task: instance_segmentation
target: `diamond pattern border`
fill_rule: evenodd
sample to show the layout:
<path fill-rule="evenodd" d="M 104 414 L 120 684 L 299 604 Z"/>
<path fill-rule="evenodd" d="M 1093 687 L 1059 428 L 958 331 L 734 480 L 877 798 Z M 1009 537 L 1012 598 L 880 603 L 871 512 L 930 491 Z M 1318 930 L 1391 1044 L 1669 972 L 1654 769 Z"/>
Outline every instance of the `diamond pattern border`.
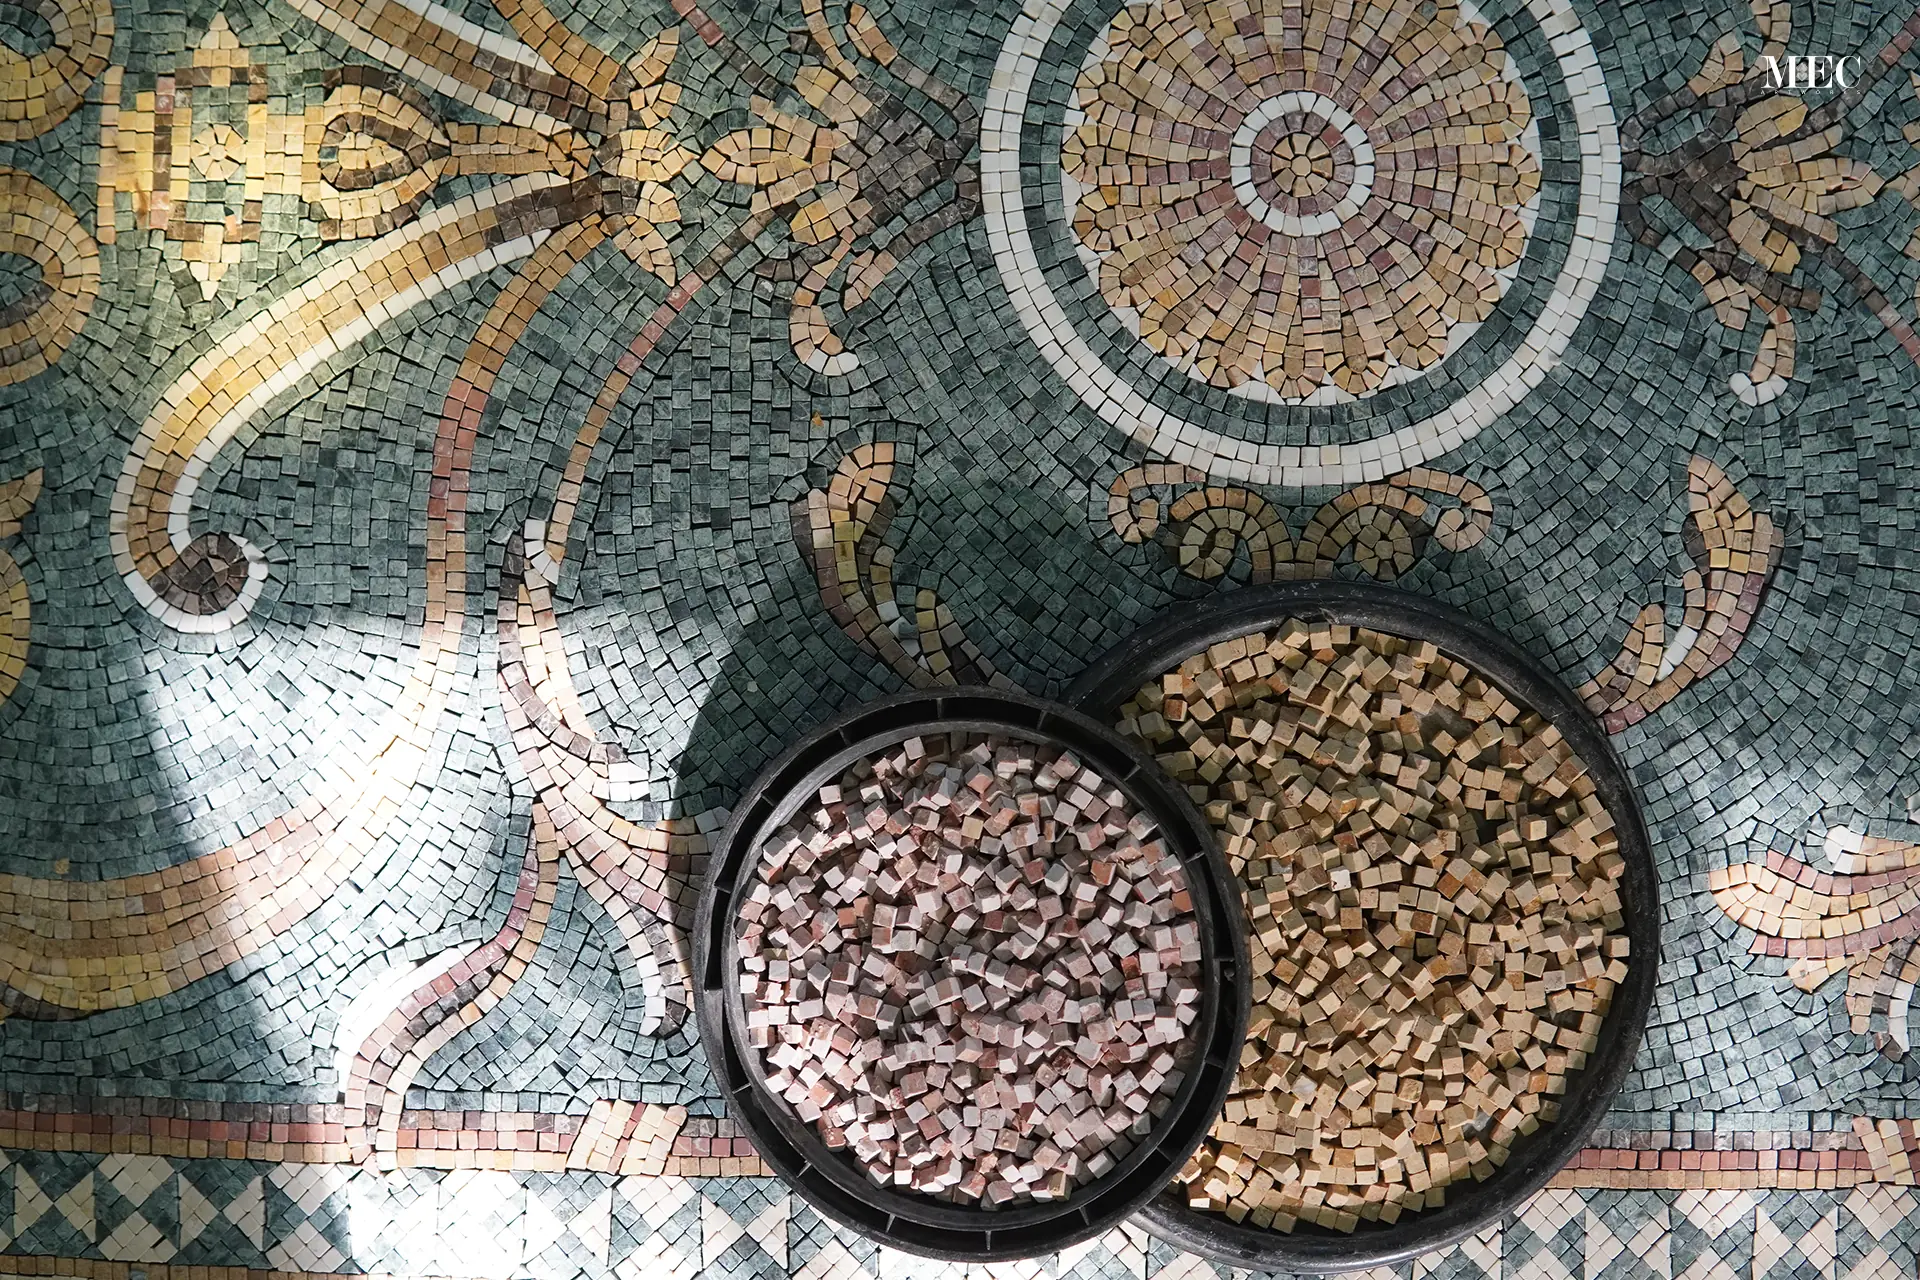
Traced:
<path fill-rule="evenodd" d="M 293 1274 L 363 1273 L 507 1280 L 547 1276 L 620 1280 L 743 1280 L 765 1276 L 827 1280 L 1260 1280 L 1172 1247 L 1129 1223 L 1053 1257 L 991 1266 L 939 1263 L 884 1248 L 833 1225 L 775 1179 L 414 1170 L 383 1173 L 359 1168 L 122 1155 L 0 1152 L 0 1258 L 37 1255 L 46 1264 L 164 1268 L 240 1266 Z M 1767 1192 L 1702 1188 L 1678 1191 L 1548 1189 L 1499 1225 L 1406 1265 L 1350 1275 L 1366 1280 L 1911 1280 L 1920 1236 L 1920 1190 L 1872 1183 L 1831 1192 Z M 135 1280 L 130 1272 L 100 1272 L 110 1280 Z"/>

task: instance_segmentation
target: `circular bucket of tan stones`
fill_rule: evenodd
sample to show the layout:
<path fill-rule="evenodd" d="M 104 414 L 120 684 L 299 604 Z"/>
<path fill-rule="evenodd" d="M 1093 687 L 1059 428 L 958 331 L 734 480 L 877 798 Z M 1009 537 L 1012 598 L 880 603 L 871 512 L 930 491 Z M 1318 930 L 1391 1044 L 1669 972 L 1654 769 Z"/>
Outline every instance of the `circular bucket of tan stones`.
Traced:
<path fill-rule="evenodd" d="M 700 1036 L 729 1104 L 763 1161 L 825 1215 L 887 1245 L 928 1256 L 975 1261 L 1042 1256 L 1110 1229 L 1163 1190 L 1208 1132 L 1236 1073 L 1247 1013 L 1246 947 L 1239 895 L 1204 817 L 1146 753 L 1109 728 L 1060 705 L 993 688 L 914 692 L 861 707 L 808 734 L 773 762 L 743 796 L 711 861 L 694 928 Z"/>
<path fill-rule="evenodd" d="M 1603 732 L 1571 692 L 1517 645 L 1441 603 L 1387 588 L 1330 581 L 1258 586 L 1179 607 L 1103 657 L 1068 690 L 1067 700 L 1149 749 L 1215 825 L 1249 918 L 1251 1015 L 1239 1073 L 1213 1131 L 1141 1218 L 1153 1231 L 1217 1262 L 1259 1270 L 1323 1273 L 1397 1263 L 1479 1232 L 1516 1210 L 1576 1154 L 1629 1072 L 1650 1008 L 1658 962 L 1658 887 L 1633 791 Z"/>

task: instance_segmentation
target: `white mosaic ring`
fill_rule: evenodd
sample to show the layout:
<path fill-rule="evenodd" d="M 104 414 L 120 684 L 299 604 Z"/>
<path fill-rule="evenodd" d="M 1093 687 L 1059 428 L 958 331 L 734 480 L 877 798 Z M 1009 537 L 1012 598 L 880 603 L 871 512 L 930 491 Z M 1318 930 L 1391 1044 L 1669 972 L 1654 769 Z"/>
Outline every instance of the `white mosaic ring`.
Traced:
<path fill-rule="evenodd" d="M 1452 452 L 1523 400 L 1559 362 L 1595 294 L 1610 257 L 1619 202 L 1621 158 L 1615 117 L 1594 47 L 1568 0 L 1526 0 L 1555 55 L 1571 101 L 1581 148 L 1580 192 L 1572 239 L 1559 274 L 1528 335 L 1493 374 L 1441 411 L 1392 433 L 1356 442 L 1315 446 L 1265 444 L 1224 435 L 1155 405 L 1103 361 L 1078 334 L 1043 275 L 1029 231 L 1018 156 L 1033 80 L 1070 0 L 1027 0 L 1000 50 L 982 121 L 980 174 L 989 241 L 1004 284 L 1027 332 L 1051 366 L 1087 406 L 1159 457 L 1204 469 L 1214 478 L 1279 486 L 1349 485 L 1375 480 Z"/>
<path fill-rule="evenodd" d="M 1350 113 L 1326 95 L 1310 91 L 1289 91 L 1268 99 L 1247 116 L 1236 131 L 1228 154 L 1233 188 L 1251 216 L 1287 236 L 1310 237 L 1332 232 L 1356 214 L 1370 195 L 1374 179 L 1375 153 L 1367 134 Z M 1354 181 L 1333 207 L 1320 213 L 1301 216 L 1274 207 L 1259 192 L 1252 166 L 1253 147 L 1265 127 L 1291 112 L 1318 117 L 1339 132 L 1351 152 L 1356 170 Z"/>

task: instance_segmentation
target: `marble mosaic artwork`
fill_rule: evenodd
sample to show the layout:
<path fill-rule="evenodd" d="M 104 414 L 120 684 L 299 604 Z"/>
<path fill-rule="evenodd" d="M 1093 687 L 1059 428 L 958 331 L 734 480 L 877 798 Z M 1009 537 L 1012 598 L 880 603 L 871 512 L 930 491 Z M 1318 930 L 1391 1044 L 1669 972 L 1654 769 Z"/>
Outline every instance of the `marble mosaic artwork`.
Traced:
<path fill-rule="evenodd" d="M 1920 1063 L 1911 1052 L 1920 960 L 1920 462 L 1920 10 L 1902 0 L 712 0 L 42 0 L 0 9 L 0 1275 L 236 1280 L 244 1274 L 517 1277 L 1220 1277 L 1217 1267 L 1129 1223 L 1052 1258 L 986 1267 L 926 1263 L 836 1228 L 773 1178 L 729 1117 L 690 1020 L 687 928 L 709 846 L 745 783 L 786 743 L 836 710 L 901 688 L 984 683 L 1059 695 L 1095 656 L 1159 613 L 1250 583 L 1329 577 L 1383 582 L 1445 601 L 1513 638 L 1579 691 L 1626 763 L 1644 807 L 1663 893 L 1662 958 L 1649 1031 L 1612 1111 L 1546 1191 L 1482 1234 L 1376 1275 L 1521 1280 L 1862 1280 L 1920 1276 Z"/>

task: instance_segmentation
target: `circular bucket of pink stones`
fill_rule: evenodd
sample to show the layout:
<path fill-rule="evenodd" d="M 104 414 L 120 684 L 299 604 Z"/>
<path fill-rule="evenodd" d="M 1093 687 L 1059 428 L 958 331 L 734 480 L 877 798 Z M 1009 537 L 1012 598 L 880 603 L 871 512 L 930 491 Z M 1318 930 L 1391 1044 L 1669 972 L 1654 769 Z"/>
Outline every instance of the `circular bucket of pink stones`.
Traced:
<path fill-rule="evenodd" d="M 1243 909 L 1210 830 L 1187 796 L 1142 752 L 1110 729 L 1058 704 L 992 688 L 914 692 L 863 706 L 813 731 L 774 761 L 744 795 L 714 853 L 695 921 L 696 1002 L 701 1038 L 732 1112 L 765 1162 L 824 1215 L 892 1247 L 932 1257 L 981 1262 L 1046 1255 L 1106 1231 L 1158 1194 L 1210 1129 L 1237 1069 L 1248 1006 Z"/>
<path fill-rule="evenodd" d="M 1220 1264 L 1260 1271 L 1319 1274 L 1393 1265 L 1463 1240 L 1517 1211 L 1578 1153 L 1626 1079 L 1643 1036 L 1657 979 L 1660 911 L 1658 881 L 1643 823 L 1629 779 L 1601 728 L 1579 700 L 1545 666 L 1507 638 L 1442 603 L 1398 589 L 1348 582 L 1308 581 L 1260 585 L 1177 606 L 1096 661 L 1067 691 L 1066 700 L 1106 724 L 1139 689 L 1217 645 L 1293 622 L 1363 628 L 1435 647 L 1557 730 L 1585 766 L 1617 834 L 1622 925 L 1631 956 L 1583 1068 L 1568 1074 L 1557 1120 L 1516 1141 L 1508 1158 L 1488 1178 L 1454 1183 L 1440 1206 L 1403 1213 L 1394 1221 L 1362 1219 L 1348 1232 L 1301 1220 L 1285 1231 L 1190 1206 L 1176 1181 L 1144 1207 L 1139 1220 L 1155 1233 Z M 1261 974 L 1249 969 L 1250 990 Z"/>

